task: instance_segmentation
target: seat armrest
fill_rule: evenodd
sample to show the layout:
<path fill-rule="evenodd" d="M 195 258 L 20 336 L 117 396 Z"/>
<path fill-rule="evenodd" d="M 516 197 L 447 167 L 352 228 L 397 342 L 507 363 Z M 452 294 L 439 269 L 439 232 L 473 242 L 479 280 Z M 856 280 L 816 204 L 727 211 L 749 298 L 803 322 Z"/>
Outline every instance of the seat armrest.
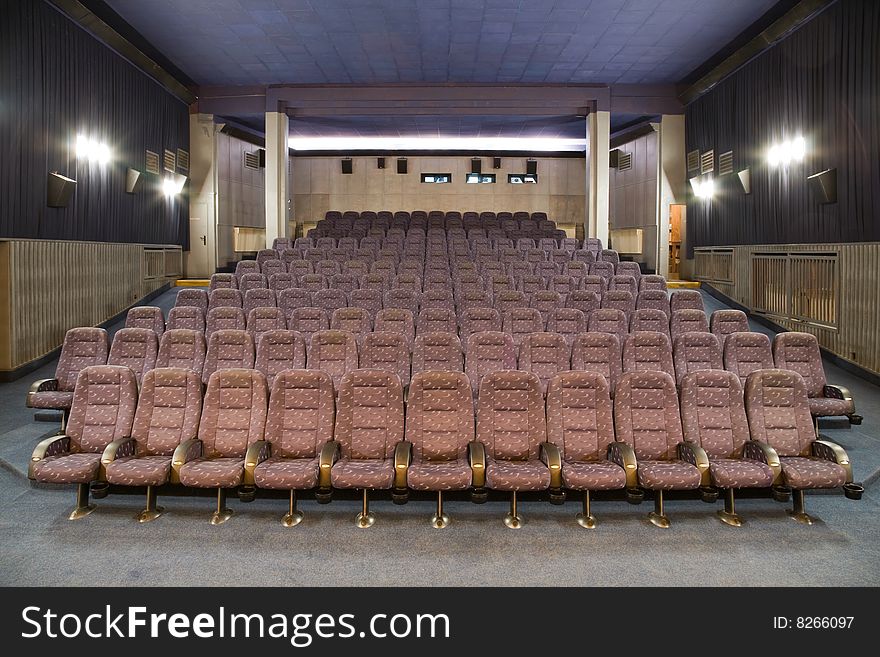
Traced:
<path fill-rule="evenodd" d="M 244 469 L 243 484 L 253 486 L 254 484 L 254 471 L 258 465 L 267 459 L 271 456 L 271 443 L 264 440 L 260 440 L 250 444 L 246 452 Z"/>
<path fill-rule="evenodd" d="M 849 458 L 843 447 L 833 442 L 826 440 L 817 440 L 812 443 L 812 455 L 816 457 L 836 463 L 844 468 L 846 472 L 846 478 L 845 483 L 850 483 L 853 481 L 852 468 Z"/>
<path fill-rule="evenodd" d="M 769 444 L 759 441 L 751 440 L 744 443 L 743 457 L 747 459 L 756 460 L 768 465 L 773 473 L 773 485 L 777 485 L 781 482 L 782 470 L 778 455 L 775 450 Z"/>
<path fill-rule="evenodd" d="M 70 450 L 70 438 L 65 435 L 56 435 L 47 438 L 39 442 L 34 449 L 29 463 L 28 474 L 29 479 L 34 479 L 33 469 L 34 464 L 50 456 L 57 456 L 65 454 Z"/>
<path fill-rule="evenodd" d="M 202 444 L 199 439 L 193 438 L 181 442 L 175 450 L 172 457 L 172 464 L 170 476 L 170 483 L 180 484 L 179 473 L 182 466 L 191 461 L 201 456 L 202 448 Z"/>
<path fill-rule="evenodd" d="M 319 468 L 318 489 L 331 489 L 331 470 L 333 466 L 340 457 L 340 443 L 334 440 L 330 440 L 324 445 L 321 451 L 319 459 Z"/>
<path fill-rule="evenodd" d="M 711 485 L 711 481 L 709 469 L 709 459 L 707 454 L 703 448 L 694 442 L 687 441 L 678 444 L 678 455 L 680 459 L 691 464 L 699 470 L 701 478 L 701 486 L 706 487 Z"/>
<path fill-rule="evenodd" d="M 106 466 L 118 458 L 134 456 L 136 452 L 136 440 L 129 436 L 125 436 L 109 443 L 102 453 L 101 462 L 99 472 L 99 481 L 106 481 Z"/>
<path fill-rule="evenodd" d="M 403 439 L 396 446 L 394 456 L 394 481 L 393 485 L 395 489 L 407 489 L 407 471 L 412 459 L 412 443 Z"/>
<path fill-rule="evenodd" d="M 540 445 L 540 460 L 549 468 L 551 477 L 550 484 L 551 489 L 562 489 L 562 458 L 561 453 L 557 445 L 549 442 L 542 442 Z"/>
<path fill-rule="evenodd" d="M 57 391 L 58 389 L 58 380 L 54 378 L 49 379 L 43 379 L 35 381 L 31 386 L 26 396 L 26 407 L 32 407 L 32 395 L 42 392 Z"/>
<path fill-rule="evenodd" d="M 472 470 L 472 484 L 474 488 L 481 488 L 485 487 L 486 477 L 486 454 L 484 445 L 476 439 L 468 443 L 468 458 L 469 464 Z"/>
<path fill-rule="evenodd" d="M 637 470 L 638 466 L 636 457 L 633 447 L 627 443 L 620 441 L 616 441 L 609 445 L 606 458 L 624 469 L 626 477 L 626 488 L 630 489 L 634 489 L 638 488 L 638 481 Z"/>
<path fill-rule="evenodd" d="M 838 399 L 853 402 L 853 398 L 848 388 L 839 385 L 831 384 L 826 384 L 823 389 L 823 397 Z"/>

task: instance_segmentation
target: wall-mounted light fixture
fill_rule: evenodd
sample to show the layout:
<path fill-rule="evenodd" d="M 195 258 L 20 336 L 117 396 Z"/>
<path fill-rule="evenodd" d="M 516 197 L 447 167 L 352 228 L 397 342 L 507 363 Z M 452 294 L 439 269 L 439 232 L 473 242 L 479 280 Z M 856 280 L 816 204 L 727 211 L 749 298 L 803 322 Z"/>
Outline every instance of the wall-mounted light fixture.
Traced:
<path fill-rule="evenodd" d="M 76 154 L 78 159 L 86 159 L 91 162 L 96 162 L 102 166 L 108 164 L 111 159 L 111 153 L 109 148 L 106 143 L 87 137 L 82 134 L 78 134 L 76 140 Z"/>
<path fill-rule="evenodd" d="M 771 167 L 782 166 L 786 166 L 793 162 L 798 162 L 804 159 L 806 151 L 806 143 L 804 138 L 800 135 L 793 138 L 771 146 L 767 153 L 767 162 Z"/>
<path fill-rule="evenodd" d="M 177 173 L 170 173 L 163 179 L 162 188 L 163 193 L 168 197 L 172 197 L 182 192 L 185 183 L 187 179 L 184 175 Z"/>
<path fill-rule="evenodd" d="M 711 177 L 704 180 L 694 177 L 689 180 L 690 183 L 695 196 L 704 199 L 711 199 L 715 191 L 714 181 Z"/>

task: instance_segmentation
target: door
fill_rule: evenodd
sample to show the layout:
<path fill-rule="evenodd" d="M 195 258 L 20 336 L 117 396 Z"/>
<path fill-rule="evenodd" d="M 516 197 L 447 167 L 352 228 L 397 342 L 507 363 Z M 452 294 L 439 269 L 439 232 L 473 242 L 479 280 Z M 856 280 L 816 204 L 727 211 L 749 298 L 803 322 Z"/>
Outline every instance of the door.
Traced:
<path fill-rule="evenodd" d="M 670 207 L 669 234 L 668 238 L 669 260 L 668 258 L 669 267 L 668 278 L 676 279 L 680 278 L 681 250 L 681 234 L 682 222 L 686 207 L 684 204 L 672 204 Z"/>
<path fill-rule="evenodd" d="M 209 250 L 208 208 L 206 203 L 194 203 L 190 209 L 190 249 L 186 254 L 186 278 L 209 278 L 212 273 L 210 265 Z"/>

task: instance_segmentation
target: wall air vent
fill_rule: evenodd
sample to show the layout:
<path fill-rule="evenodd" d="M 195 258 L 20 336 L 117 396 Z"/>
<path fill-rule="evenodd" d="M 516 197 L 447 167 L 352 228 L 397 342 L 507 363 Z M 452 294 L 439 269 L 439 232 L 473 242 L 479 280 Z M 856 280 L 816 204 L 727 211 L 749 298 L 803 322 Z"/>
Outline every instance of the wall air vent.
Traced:
<path fill-rule="evenodd" d="M 700 166 L 700 151 L 697 149 L 688 152 L 686 157 L 687 165 L 687 170 L 690 174 L 690 172 L 698 171 Z"/>
<path fill-rule="evenodd" d="M 260 160 L 258 152 L 244 152 L 244 167 L 250 169 L 255 169 L 255 170 L 260 168 Z"/>
<path fill-rule="evenodd" d="M 700 173 L 701 175 L 714 172 L 715 168 L 714 150 L 710 150 L 703 153 L 700 157 Z"/>
<path fill-rule="evenodd" d="M 621 152 L 618 159 L 618 170 L 623 171 L 628 170 L 632 168 L 632 153 Z"/>
<path fill-rule="evenodd" d="M 145 172 L 157 175 L 160 174 L 160 158 L 158 153 L 146 149 L 145 162 Z"/>
<path fill-rule="evenodd" d="M 177 166 L 180 173 L 189 174 L 190 158 L 188 151 L 183 149 L 177 149 Z"/>
<path fill-rule="evenodd" d="M 726 175 L 734 173 L 733 162 L 733 151 L 727 151 L 719 155 L 718 162 L 719 175 Z"/>
<path fill-rule="evenodd" d="M 165 171 L 173 173 L 176 172 L 176 155 L 174 151 L 169 150 L 165 149 L 164 151 L 163 164 L 163 168 Z"/>

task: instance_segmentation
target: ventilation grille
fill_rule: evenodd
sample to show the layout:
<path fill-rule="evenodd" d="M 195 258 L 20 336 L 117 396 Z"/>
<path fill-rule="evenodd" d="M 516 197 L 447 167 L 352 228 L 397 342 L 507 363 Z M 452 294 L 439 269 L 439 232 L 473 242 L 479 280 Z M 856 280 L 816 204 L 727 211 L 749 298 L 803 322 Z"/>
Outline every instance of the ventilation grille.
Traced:
<path fill-rule="evenodd" d="M 179 171 L 183 173 L 188 174 L 190 165 L 190 157 L 188 151 L 181 149 L 177 149 L 177 166 Z"/>
<path fill-rule="evenodd" d="M 632 169 L 632 154 L 630 153 L 620 152 L 618 160 L 618 170 L 622 171 Z"/>
<path fill-rule="evenodd" d="M 176 157 L 175 152 L 165 149 L 164 152 L 163 166 L 164 170 L 172 173 L 176 171 Z"/>
<path fill-rule="evenodd" d="M 259 169 L 260 161 L 259 154 L 256 152 L 244 152 L 244 167 L 251 169 Z"/>
<path fill-rule="evenodd" d="M 702 174 L 713 173 L 715 168 L 714 155 L 714 150 L 708 150 L 700 156 L 700 173 Z"/>
<path fill-rule="evenodd" d="M 698 149 L 687 152 L 687 168 L 688 172 L 698 171 L 700 166 L 700 153 Z"/>
<path fill-rule="evenodd" d="M 732 174 L 734 170 L 733 167 L 733 151 L 728 151 L 719 155 L 718 163 L 719 175 L 725 175 Z"/>
<path fill-rule="evenodd" d="M 150 150 L 146 150 L 145 159 L 145 172 L 157 175 L 160 173 L 159 154 Z"/>

